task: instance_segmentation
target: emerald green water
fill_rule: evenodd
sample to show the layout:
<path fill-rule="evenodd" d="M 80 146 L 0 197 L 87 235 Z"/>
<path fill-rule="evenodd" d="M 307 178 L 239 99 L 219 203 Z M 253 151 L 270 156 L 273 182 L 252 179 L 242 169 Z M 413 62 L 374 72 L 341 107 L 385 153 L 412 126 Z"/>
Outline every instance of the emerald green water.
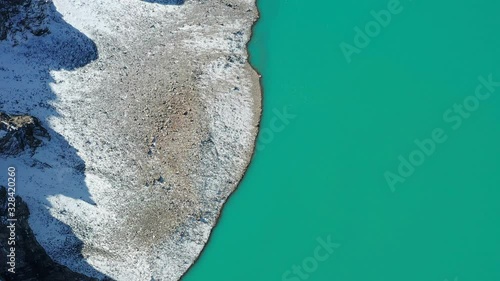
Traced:
<path fill-rule="evenodd" d="M 491 0 L 465 1 L 401 1 L 402 10 L 358 53 L 352 55 L 349 64 L 338 45 L 343 42 L 353 45 L 356 25 L 362 28 L 373 19 L 370 10 L 387 9 L 391 1 L 379 0 L 335 1 L 259 0 L 261 15 L 250 46 L 251 62 L 263 75 L 264 99 L 263 134 L 259 138 L 259 150 L 238 190 L 225 207 L 222 218 L 201 258 L 183 280 L 188 281 L 265 281 L 269 280 L 366 281 L 499 281 L 500 274 L 500 87 L 487 98 L 488 87 L 480 86 L 478 94 L 485 99 L 473 98 L 481 76 L 500 82 L 500 2 Z M 399 155 L 406 159 L 418 148 L 414 141 L 432 138 L 434 129 L 439 133 L 433 150 L 429 144 L 424 160 L 404 182 L 396 182 L 392 191 L 384 175 L 387 170 L 398 176 Z M 309 259 L 320 244 L 317 239 L 327 239 L 328 235 L 340 245 L 323 261 Z M 285 106 L 295 116 L 277 130 L 272 121 Z M 455 112 L 453 106 L 466 100 L 469 110 Z M 301 266 L 302 276 L 292 272 L 294 265 Z M 413 160 L 421 162 L 416 151 Z"/>

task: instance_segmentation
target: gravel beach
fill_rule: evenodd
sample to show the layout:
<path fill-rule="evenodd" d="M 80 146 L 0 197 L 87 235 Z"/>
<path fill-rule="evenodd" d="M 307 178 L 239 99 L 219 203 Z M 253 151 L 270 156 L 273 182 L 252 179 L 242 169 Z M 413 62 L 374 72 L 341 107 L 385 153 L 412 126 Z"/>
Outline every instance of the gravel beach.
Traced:
<path fill-rule="evenodd" d="M 0 169 L 6 171 L 9 166 L 16 166 L 19 174 L 17 195 L 23 199 L 30 211 L 29 224 L 38 242 L 53 261 L 75 272 L 99 279 L 150 281 L 155 280 L 178 280 L 195 261 L 205 245 L 226 200 L 238 185 L 252 157 L 261 113 L 261 92 L 258 75 L 248 63 L 246 45 L 251 35 L 251 27 L 259 15 L 254 0 L 231 0 L 219 1 L 189 0 L 182 4 L 170 1 L 104 0 L 82 2 L 77 0 L 31 1 L 26 0 L 22 7 L 0 14 L 0 73 L 0 112 L 11 115 L 26 115 L 36 118 L 51 137 L 40 139 L 41 145 L 15 154 L 0 153 Z M 0 137 L 4 139 L 11 135 L 5 131 Z"/>

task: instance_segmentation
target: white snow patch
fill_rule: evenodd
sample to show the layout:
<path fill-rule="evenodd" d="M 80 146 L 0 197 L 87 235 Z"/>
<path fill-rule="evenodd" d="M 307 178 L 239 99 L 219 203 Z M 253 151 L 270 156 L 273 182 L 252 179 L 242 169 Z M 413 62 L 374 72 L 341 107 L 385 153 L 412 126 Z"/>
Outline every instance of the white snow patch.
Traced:
<path fill-rule="evenodd" d="M 36 47 L 43 46 L 44 51 L 57 47 L 59 38 L 69 31 L 80 32 L 97 43 L 99 49 L 110 39 L 122 43 L 125 52 L 128 44 L 144 44 L 144 42 L 130 42 L 128 35 L 143 33 L 136 24 L 147 19 L 169 31 L 169 23 L 186 19 L 186 10 L 196 4 L 188 1 L 182 6 L 159 5 L 137 0 L 103 0 L 91 1 L 69 0 L 53 0 L 62 18 L 51 26 L 52 34 L 41 38 L 31 38 L 25 45 L 14 48 L 6 42 L 0 43 L 0 91 L 2 95 L 0 110 L 10 113 L 27 113 L 39 118 L 50 133 L 52 140 L 38 149 L 32 157 L 27 153 L 15 158 L 3 158 L 0 162 L 0 171 L 6 171 L 8 166 L 15 166 L 18 171 L 18 193 L 28 204 L 31 214 L 29 222 L 38 241 L 53 259 L 75 271 L 99 278 L 107 275 L 119 281 L 123 280 L 150 281 L 152 277 L 161 280 L 177 280 L 203 249 L 221 207 L 220 196 L 225 199 L 235 187 L 237 176 L 242 174 L 246 164 L 245 148 L 252 147 L 255 135 L 247 129 L 255 117 L 249 70 L 236 63 L 227 67 L 226 55 L 235 54 L 246 60 L 244 45 L 248 39 L 250 27 L 243 21 L 236 21 L 215 29 L 208 37 L 202 27 L 186 25 L 182 28 L 170 32 L 186 32 L 182 47 L 199 50 L 200 57 L 222 53 L 205 68 L 199 87 L 209 115 L 214 145 L 219 154 L 218 158 L 206 158 L 204 165 L 218 163 L 208 176 L 197 187 L 204 192 L 207 201 L 215 202 L 212 216 L 207 219 L 209 223 L 196 222 L 187 239 L 176 236 L 162 243 L 151 251 L 134 248 L 120 240 L 115 230 L 124 224 L 124 219 L 116 212 L 121 208 L 119 199 L 135 196 L 126 190 L 136 177 L 136 171 L 110 151 L 88 151 L 86 142 L 113 142 L 112 135 L 102 123 L 102 117 L 83 120 L 77 113 L 87 110 L 86 104 L 100 100 L 98 85 L 107 82 L 99 63 L 104 61 L 120 64 L 120 54 L 101 52 L 98 60 L 76 69 L 54 68 L 47 72 L 43 52 L 37 53 Z M 250 7 L 254 7 L 254 0 L 239 0 Z M 165 42 L 165 48 L 171 48 L 175 42 Z M 243 37 L 236 37 L 235 32 L 245 31 Z M 221 86 L 225 89 L 213 92 L 213 88 Z M 235 183 L 228 186 L 228 178 Z M 83 112 L 91 115 L 101 112 Z M 234 155 L 233 151 L 240 151 L 240 155 Z M 237 169 L 229 172 L 236 164 Z M 0 138 L 6 134 L 0 131 Z M 77 30 L 69 29 L 68 24 Z"/>

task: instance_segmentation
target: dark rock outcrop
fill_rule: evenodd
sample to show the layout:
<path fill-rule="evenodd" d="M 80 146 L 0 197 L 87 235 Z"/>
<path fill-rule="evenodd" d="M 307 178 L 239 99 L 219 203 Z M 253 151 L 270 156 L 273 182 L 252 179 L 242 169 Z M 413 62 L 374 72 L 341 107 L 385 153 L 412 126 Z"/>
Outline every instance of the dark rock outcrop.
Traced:
<path fill-rule="evenodd" d="M 41 0 L 0 0 L 0 40 L 4 40 L 9 37 L 13 37 L 17 34 L 26 32 L 38 36 L 45 34 L 49 32 L 46 21 L 47 19 L 47 10 L 49 9 L 51 1 Z"/>
<path fill-rule="evenodd" d="M 15 155 L 20 153 L 29 148 L 33 152 L 41 145 L 44 139 L 49 140 L 50 137 L 46 129 L 42 127 L 41 122 L 35 117 L 24 115 L 13 115 L 11 116 L 4 113 L 0 112 L 0 155 Z"/>
<path fill-rule="evenodd" d="M 17 195 L 15 203 L 16 207 L 15 218 L 17 219 L 15 227 L 16 238 L 15 243 L 15 254 L 16 258 L 15 273 L 9 273 L 6 269 L 6 265 L 2 265 L 2 270 L 0 273 L 0 280 L 11 281 L 95 281 L 97 280 L 72 271 L 66 267 L 56 263 L 47 255 L 45 251 L 37 241 L 28 223 L 28 219 L 30 214 L 26 203 Z M 5 258 L 10 252 L 10 247 L 7 243 L 10 234 L 10 230 L 7 226 L 8 213 L 7 204 L 8 198 L 6 188 L 2 186 L 0 190 L 0 254 Z"/>

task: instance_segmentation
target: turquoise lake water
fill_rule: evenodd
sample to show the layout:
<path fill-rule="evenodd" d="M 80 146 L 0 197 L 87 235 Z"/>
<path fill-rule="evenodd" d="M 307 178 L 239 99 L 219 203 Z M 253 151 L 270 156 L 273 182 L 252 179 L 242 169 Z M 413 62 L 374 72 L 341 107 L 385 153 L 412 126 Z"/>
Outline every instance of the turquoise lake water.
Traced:
<path fill-rule="evenodd" d="M 225 207 L 221 220 L 200 260 L 185 277 L 183 281 L 300 281 L 496 281 L 500 280 L 500 88 L 500 10 L 500 2 L 491 0 L 465 1 L 396 1 L 376 0 L 338 1 L 258 0 L 260 18 L 250 45 L 251 63 L 263 74 L 264 112 L 257 152 L 249 170 L 238 190 Z"/>

